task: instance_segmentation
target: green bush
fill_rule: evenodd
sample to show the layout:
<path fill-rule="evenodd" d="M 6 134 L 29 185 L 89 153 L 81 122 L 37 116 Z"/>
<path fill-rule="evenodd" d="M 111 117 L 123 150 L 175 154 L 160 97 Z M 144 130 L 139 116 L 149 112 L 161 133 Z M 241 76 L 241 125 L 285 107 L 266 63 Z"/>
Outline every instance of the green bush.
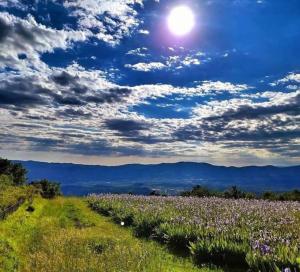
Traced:
<path fill-rule="evenodd" d="M 224 193 L 225 198 L 232 198 L 234 199 L 245 198 L 246 194 L 246 193 L 237 188 L 237 186 L 233 186 L 226 191 Z"/>
<path fill-rule="evenodd" d="M 212 196 L 215 194 L 207 188 L 199 185 L 197 185 L 193 187 L 191 191 L 185 191 L 181 193 L 181 196 L 187 196 L 204 197 Z"/>
<path fill-rule="evenodd" d="M 179 196 L 188 197 L 214 197 L 212 196 L 231 199 L 260 199 L 276 201 L 300 201 L 300 190 L 294 190 L 286 192 L 281 193 L 269 191 L 267 191 L 259 195 L 252 192 L 243 191 L 236 186 L 233 186 L 223 192 L 217 191 L 212 190 L 200 185 L 196 185 L 189 191 L 183 191 Z"/>
<path fill-rule="evenodd" d="M 266 200 L 271 200 L 288 201 L 300 201 L 300 191 L 298 190 L 293 190 L 293 191 L 281 193 L 267 192 L 263 193 L 262 198 Z"/>
<path fill-rule="evenodd" d="M 42 179 L 42 180 L 36 182 L 32 182 L 31 185 L 32 185 L 38 189 L 40 193 L 43 198 L 51 199 L 62 194 L 61 191 L 60 184 L 56 182 L 52 182 L 46 179 Z"/>

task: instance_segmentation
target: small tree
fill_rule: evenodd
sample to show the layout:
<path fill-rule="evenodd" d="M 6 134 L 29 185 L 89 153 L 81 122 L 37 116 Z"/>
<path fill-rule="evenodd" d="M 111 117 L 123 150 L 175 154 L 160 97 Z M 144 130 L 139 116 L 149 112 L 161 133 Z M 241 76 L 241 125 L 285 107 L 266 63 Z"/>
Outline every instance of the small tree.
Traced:
<path fill-rule="evenodd" d="M 56 182 L 52 182 L 46 179 L 43 179 L 37 182 L 32 182 L 31 185 L 32 185 L 39 189 L 40 193 L 43 198 L 51 199 L 62 194 L 61 191 L 60 184 Z"/>
<path fill-rule="evenodd" d="M 149 196 L 161 196 L 160 192 L 157 190 L 152 190 L 149 194 Z"/>
<path fill-rule="evenodd" d="M 245 198 L 245 193 L 237 188 L 237 186 L 232 186 L 229 190 L 225 191 L 224 194 L 225 198 L 235 198 L 233 199 Z"/>
<path fill-rule="evenodd" d="M 275 200 L 277 199 L 277 195 L 273 192 L 269 191 L 265 192 L 264 192 L 262 196 L 263 199 L 266 200 Z"/>
<path fill-rule="evenodd" d="M 21 185 L 25 184 L 26 180 L 26 178 L 27 170 L 21 165 L 23 164 L 17 163 L 13 163 L 11 169 L 12 175 L 13 177 L 13 181 L 14 185 Z"/>
<path fill-rule="evenodd" d="M 19 163 L 14 163 L 6 159 L 4 159 L 0 158 L 0 175 L 5 175 L 10 176 L 12 177 L 13 185 L 23 185 L 26 181 L 26 176 L 27 170 Z"/>

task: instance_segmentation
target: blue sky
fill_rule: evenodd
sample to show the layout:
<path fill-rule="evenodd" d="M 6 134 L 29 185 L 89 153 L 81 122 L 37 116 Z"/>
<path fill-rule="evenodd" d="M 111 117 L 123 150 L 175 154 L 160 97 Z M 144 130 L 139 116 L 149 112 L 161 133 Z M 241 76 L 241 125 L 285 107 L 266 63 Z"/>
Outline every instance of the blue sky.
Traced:
<path fill-rule="evenodd" d="M 180 1 L 154 0 L 65 0 L 49 1 L 7 0 L 0 3 L 0 156 L 16 159 L 31 159 L 35 160 L 101 164 L 146 163 L 185 161 L 201 161 L 226 165 L 294 165 L 300 162 L 300 114 L 300 2 L 296 0 L 184 0 Z M 174 8 L 183 5 L 193 10 L 195 25 L 190 32 L 182 36 L 175 35 L 168 26 L 168 16 Z"/>

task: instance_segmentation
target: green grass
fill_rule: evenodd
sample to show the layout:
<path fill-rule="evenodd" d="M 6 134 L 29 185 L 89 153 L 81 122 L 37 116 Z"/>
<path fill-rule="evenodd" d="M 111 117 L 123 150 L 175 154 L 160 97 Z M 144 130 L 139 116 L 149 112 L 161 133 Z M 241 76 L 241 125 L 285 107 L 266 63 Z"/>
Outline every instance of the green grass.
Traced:
<path fill-rule="evenodd" d="M 189 259 L 176 256 L 171 254 L 163 247 L 154 242 L 137 239 L 129 229 L 122 227 L 111 222 L 110 219 L 99 215 L 90 210 L 84 200 L 79 198 L 60 198 L 48 200 L 35 198 L 32 204 L 34 211 L 30 212 L 26 211 L 29 204 L 25 203 L 5 220 L 0 222 L 0 271 L 7 272 L 13 271 L 28 272 L 44 272 L 85 271 L 89 272 L 98 271 L 125 271 L 175 271 L 218 271 L 213 269 L 195 267 Z"/>
<path fill-rule="evenodd" d="M 16 204 L 20 199 L 29 199 L 32 193 L 32 188 L 29 186 L 18 186 L 20 187 L 12 186 L 1 186 L 1 183 L 0 186 L 0 218 L 7 208 L 12 206 Z"/>

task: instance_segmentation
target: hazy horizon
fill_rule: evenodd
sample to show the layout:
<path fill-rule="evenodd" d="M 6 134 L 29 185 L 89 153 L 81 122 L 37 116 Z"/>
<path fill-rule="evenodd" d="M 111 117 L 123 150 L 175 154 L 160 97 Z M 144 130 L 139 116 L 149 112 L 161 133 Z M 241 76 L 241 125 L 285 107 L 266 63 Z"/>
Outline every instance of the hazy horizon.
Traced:
<path fill-rule="evenodd" d="M 56 160 L 58 161 L 52 160 L 54 161 L 48 160 L 24 159 L 20 159 L 19 157 L 17 158 L 6 158 L 13 161 L 28 161 L 35 162 L 48 163 L 69 164 L 92 166 L 120 166 L 136 164 L 139 165 L 149 165 L 166 164 L 171 163 L 169 164 L 184 163 L 191 163 L 210 164 L 216 166 L 234 167 L 238 167 L 259 166 L 257 167 L 264 166 L 286 167 L 288 167 L 299 166 L 300 164 L 286 165 L 264 164 L 245 164 L 241 165 L 225 164 L 220 164 L 211 162 L 187 160 L 174 160 L 156 161 L 148 162 L 138 161 L 140 162 L 135 161 L 131 161 L 126 158 L 123 164 L 121 161 L 118 165 L 118 163 L 98 163 L 92 162 L 88 163 L 87 164 L 85 159 L 82 163 L 79 161 L 64 161 Z"/>

